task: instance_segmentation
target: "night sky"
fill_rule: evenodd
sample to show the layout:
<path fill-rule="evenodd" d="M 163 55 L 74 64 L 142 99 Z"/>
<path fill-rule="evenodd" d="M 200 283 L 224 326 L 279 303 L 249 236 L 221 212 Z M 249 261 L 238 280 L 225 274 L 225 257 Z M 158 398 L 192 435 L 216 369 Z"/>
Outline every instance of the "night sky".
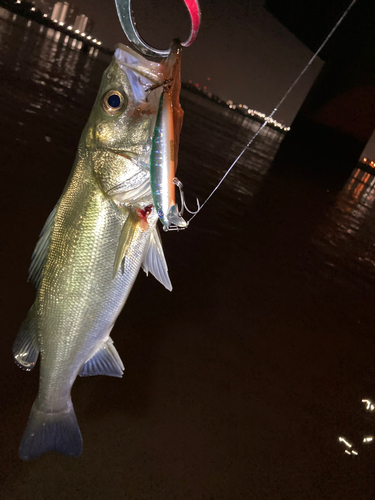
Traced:
<path fill-rule="evenodd" d="M 264 0 L 201 0 L 202 23 L 198 38 L 192 47 L 183 50 L 182 75 L 184 81 L 190 80 L 201 85 L 207 85 L 208 89 L 226 100 L 231 99 L 237 103 L 242 103 L 267 114 L 270 113 L 307 62 L 312 54 L 304 45 L 283 27 L 264 7 Z M 167 48 L 174 37 L 186 39 L 190 29 L 189 15 L 182 0 L 165 0 L 157 2 L 148 0 L 133 0 L 133 8 L 139 32 L 148 43 L 159 48 Z M 93 33 L 105 46 L 112 47 L 118 42 L 127 43 L 118 20 L 114 0 L 74 0 L 74 4 L 80 7 L 85 14 L 95 22 Z M 317 60 L 277 113 L 276 118 L 286 124 L 290 124 L 322 65 L 321 61 Z"/>

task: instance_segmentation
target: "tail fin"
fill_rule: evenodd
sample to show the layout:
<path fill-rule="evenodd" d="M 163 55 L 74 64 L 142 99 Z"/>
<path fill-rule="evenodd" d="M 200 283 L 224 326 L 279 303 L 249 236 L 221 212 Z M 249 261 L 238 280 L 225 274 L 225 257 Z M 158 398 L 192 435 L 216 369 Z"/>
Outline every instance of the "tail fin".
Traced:
<path fill-rule="evenodd" d="M 65 455 L 75 457 L 79 456 L 82 451 L 82 438 L 71 400 L 69 399 L 66 410 L 60 412 L 50 413 L 46 413 L 38 409 L 37 401 L 35 401 L 30 414 L 26 429 L 23 436 L 19 450 L 19 455 L 22 460 L 28 460 L 37 457 L 42 454 L 53 450 Z"/>

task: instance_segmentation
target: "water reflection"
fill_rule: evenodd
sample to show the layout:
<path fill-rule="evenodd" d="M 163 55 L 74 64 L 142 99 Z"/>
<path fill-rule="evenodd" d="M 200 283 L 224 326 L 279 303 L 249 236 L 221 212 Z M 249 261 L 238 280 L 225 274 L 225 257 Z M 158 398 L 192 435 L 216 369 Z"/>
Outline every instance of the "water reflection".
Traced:
<path fill-rule="evenodd" d="M 89 52 L 83 47 L 78 46 L 76 40 L 68 39 L 51 29 L 45 28 L 34 22 L 28 27 L 25 19 L 18 16 L 15 22 L 0 10 L 0 65 L 1 73 L 0 86 L 2 94 L 2 119 L 1 123 L 3 142 L 9 142 L 6 162 L 12 163 L 14 144 L 27 151 L 23 155 L 28 155 L 30 150 L 38 151 L 50 147 L 48 143 L 53 141 L 53 146 L 68 155 L 75 151 L 77 138 L 84 125 L 94 101 L 103 72 L 111 58 L 95 49 Z"/>
<path fill-rule="evenodd" d="M 350 440 L 342 436 L 338 436 L 338 442 L 344 446 L 344 453 L 350 455 L 358 456 L 359 452 L 354 448 L 354 444 Z M 355 440 L 356 442 L 356 449 L 360 449 L 361 446 L 366 445 L 373 442 L 374 438 L 371 434 L 364 433 L 363 437 L 359 437 Z M 374 411 L 375 407 L 374 403 L 368 399 L 362 399 L 362 403 L 364 404 L 363 410 L 371 412 Z M 370 426 L 373 427 L 372 421 Z M 362 429 L 364 426 L 362 423 Z"/>
<path fill-rule="evenodd" d="M 189 205 L 194 205 L 194 197 L 198 197 L 202 203 L 226 173 L 229 168 L 261 126 L 257 121 L 236 113 L 226 107 L 222 107 L 196 94 L 183 90 L 181 96 L 182 107 L 185 111 L 180 148 L 179 177 L 184 183 Z M 238 224 L 243 224 L 242 214 L 248 205 L 251 199 L 259 190 L 267 174 L 274 156 L 284 135 L 266 126 L 251 145 L 240 158 L 215 194 L 211 206 L 215 206 L 215 216 L 220 218 L 222 229 L 234 231 Z M 205 228 L 214 234 L 218 231 L 212 228 Z M 197 117 L 201 126 L 197 128 L 196 123 Z"/>
<path fill-rule="evenodd" d="M 9 17 L 9 12 L 4 9 L 0 9 L 0 64 L 7 66 L 8 76 L 10 81 L 14 78 L 15 73 L 20 73 L 23 80 L 35 83 L 40 90 L 39 92 L 30 92 L 29 99 L 30 105 L 24 110 L 28 113 L 34 114 L 41 110 L 45 112 L 49 109 L 55 112 L 60 109 L 63 104 L 46 97 L 42 88 L 48 84 L 55 94 L 74 101 L 78 99 L 86 89 L 90 80 L 95 59 L 98 55 L 98 50 L 91 47 L 90 52 L 84 51 L 82 42 L 64 35 L 60 32 L 41 26 L 34 22 L 20 18 L 14 19 Z"/>
<path fill-rule="evenodd" d="M 7 20 L 11 18 L 12 17 L 12 13 L 11 12 L 7 10 L 2 7 L 0 7 L 0 17 L 5 20 Z M 15 13 L 13 16 L 14 17 Z"/>
<path fill-rule="evenodd" d="M 363 403 L 366 405 L 366 410 L 374 411 L 373 410 L 375 409 L 375 405 L 369 400 L 367 399 L 363 399 L 362 402 Z"/>
<path fill-rule="evenodd" d="M 345 438 L 341 437 L 339 437 L 339 441 L 344 443 L 348 448 L 352 448 L 352 444 L 348 442 Z"/>
<path fill-rule="evenodd" d="M 5 21 L 10 21 L 11 19 L 11 13 L 5 9 L 1 7 L 0 8 L 0 43 L 0 47 L 3 47 L 7 45 L 7 37 L 10 32 L 12 28 L 11 22 L 7 22 Z M 3 62 L 0 58 L 0 64 L 3 64 Z M 3 20 L 6 22 L 2 22 L 1 20 Z M 16 17 L 14 20 L 16 20 L 17 16 Z"/>
<path fill-rule="evenodd" d="M 313 238 L 313 243 L 325 260 L 326 267 L 335 268 L 340 267 L 348 279 L 355 277 L 360 280 L 365 277 L 371 276 L 375 277 L 375 266 L 374 247 L 375 227 L 373 221 L 373 211 L 375 199 L 375 177 L 357 167 L 353 172 L 342 191 L 340 192 L 325 219 L 324 223 L 320 225 Z"/>

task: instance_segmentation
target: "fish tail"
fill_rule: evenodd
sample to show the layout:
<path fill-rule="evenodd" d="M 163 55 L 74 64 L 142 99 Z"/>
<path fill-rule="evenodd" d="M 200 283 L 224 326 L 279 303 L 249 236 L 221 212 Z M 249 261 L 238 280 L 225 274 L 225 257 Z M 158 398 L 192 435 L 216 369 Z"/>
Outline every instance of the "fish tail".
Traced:
<path fill-rule="evenodd" d="M 48 413 L 39 409 L 37 404 L 38 400 L 34 402 L 19 450 L 19 457 L 23 460 L 29 460 L 49 451 L 56 451 L 64 455 L 75 457 L 79 456 L 82 451 L 82 438 L 72 403 L 70 398 L 64 411 Z"/>

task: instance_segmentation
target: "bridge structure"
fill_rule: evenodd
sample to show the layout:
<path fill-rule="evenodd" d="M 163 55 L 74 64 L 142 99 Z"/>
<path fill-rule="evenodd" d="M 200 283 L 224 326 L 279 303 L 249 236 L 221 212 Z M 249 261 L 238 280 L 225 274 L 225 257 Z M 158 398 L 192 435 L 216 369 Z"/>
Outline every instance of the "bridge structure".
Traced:
<path fill-rule="evenodd" d="M 360 155 L 370 138 L 375 128 L 375 0 L 358 0 L 319 55 L 325 63 L 291 126 L 291 130 L 285 138 L 274 161 L 280 164 L 295 163 L 298 158 L 303 158 L 303 165 L 312 171 L 333 174 L 349 174 L 357 163 Z M 350 0 L 316 0 L 308 2 L 297 0 L 266 0 L 266 9 L 313 52 L 317 50 L 350 3 Z"/>

